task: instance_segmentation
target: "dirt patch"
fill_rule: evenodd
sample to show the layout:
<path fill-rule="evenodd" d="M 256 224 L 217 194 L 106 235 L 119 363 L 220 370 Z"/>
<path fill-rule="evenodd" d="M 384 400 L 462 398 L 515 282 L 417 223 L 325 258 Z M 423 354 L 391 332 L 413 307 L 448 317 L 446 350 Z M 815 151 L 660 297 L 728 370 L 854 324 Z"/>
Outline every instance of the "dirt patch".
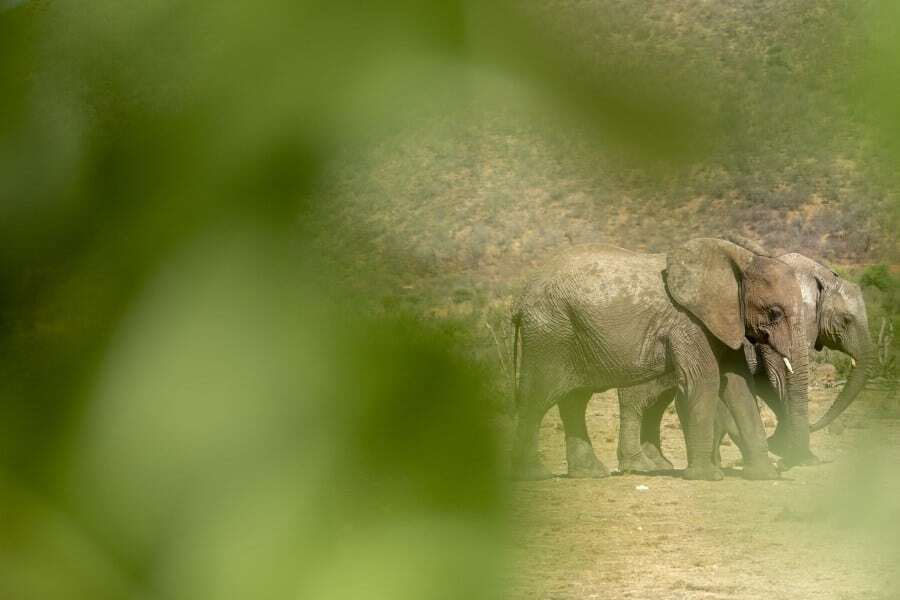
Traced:
<path fill-rule="evenodd" d="M 856 527 L 857 515 L 867 507 L 842 505 L 836 500 L 841 490 L 851 485 L 855 466 L 873 447 L 866 442 L 878 436 L 877 457 L 888 466 L 900 459 L 900 422 L 875 418 L 873 406 L 878 400 L 871 393 L 853 405 L 844 418 L 849 426 L 841 436 L 822 431 L 813 435 L 813 449 L 827 464 L 789 470 L 780 481 L 754 482 L 741 479 L 737 470 L 730 470 L 723 482 L 689 482 L 674 476 L 615 476 L 602 480 L 570 480 L 565 478 L 516 484 L 512 500 L 517 561 L 510 597 L 519 598 L 838 599 L 842 600 L 895 598 L 897 546 L 876 539 L 881 516 L 874 517 L 874 527 Z M 610 469 L 616 466 L 617 409 L 614 395 L 597 395 L 589 406 L 589 426 L 599 457 Z M 555 410 L 546 417 L 541 432 L 541 446 L 546 464 L 557 473 L 565 473 L 563 436 Z M 684 443 L 675 415 L 667 414 L 663 429 L 665 451 L 677 468 L 684 468 Z M 897 478 L 878 481 L 873 493 L 883 495 L 870 510 L 896 516 L 899 487 Z M 813 417 L 822 413 L 837 390 L 817 390 L 813 395 Z M 734 445 L 723 447 L 723 460 L 726 465 L 740 457 Z M 896 530 L 897 520 L 882 525 Z"/>

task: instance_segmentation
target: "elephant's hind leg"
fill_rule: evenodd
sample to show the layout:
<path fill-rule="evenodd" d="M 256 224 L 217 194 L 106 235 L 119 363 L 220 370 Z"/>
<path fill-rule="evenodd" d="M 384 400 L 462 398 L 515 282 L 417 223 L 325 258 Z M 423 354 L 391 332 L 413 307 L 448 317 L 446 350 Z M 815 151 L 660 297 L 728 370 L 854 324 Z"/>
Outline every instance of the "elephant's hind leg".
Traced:
<path fill-rule="evenodd" d="M 641 423 L 641 445 L 644 455 L 653 462 L 657 470 L 670 470 L 674 468 L 672 464 L 663 454 L 661 444 L 661 422 L 667 408 L 673 402 L 676 392 L 675 388 L 669 388 L 659 393 L 656 397 L 655 402 L 645 410 Z"/>
<path fill-rule="evenodd" d="M 512 475 L 515 480 L 535 480 L 548 479 L 553 477 L 552 473 L 543 465 L 538 452 L 538 435 L 541 422 L 546 411 L 543 407 L 533 404 L 520 407 L 518 414 L 516 430 L 512 454 Z"/>
<path fill-rule="evenodd" d="M 728 435 L 741 451 L 743 456 L 744 441 L 739 434 L 737 425 L 728 407 L 724 401 L 720 401 L 717 407 L 717 411 L 714 432 L 714 448 L 713 461 L 716 466 L 722 467 L 721 448 L 725 436 Z M 739 461 L 741 465 L 744 462 Z"/>
<path fill-rule="evenodd" d="M 543 465 L 538 450 L 538 441 L 540 425 L 547 411 L 555 404 L 559 394 L 552 393 L 546 384 L 546 378 L 535 376 L 532 370 L 524 369 L 519 384 L 519 400 L 517 422 L 512 452 L 512 475 L 515 480 L 538 480 L 552 478 L 553 474 Z"/>
<path fill-rule="evenodd" d="M 571 391 L 561 399 L 558 405 L 565 432 L 568 473 L 569 478 L 603 478 L 609 475 L 608 469 L 600 462 L 595 453 L 587 431 L 586 420 L 586 407 L 591 397 L 591 391 L 582 388 Z"/>
<path fill-rule="evenodd" d="M 642 417 L 644 408 L 654 397 L 654 391 L 652 387 L 646 386 L 636 386 L 629 388 L 618 389 L 620 425 L 617 453 L 619 468 L 620 472 L 648 472 L 657 470 L 656 464 L 644 454 L 641 445 L 641 437 Z"/>

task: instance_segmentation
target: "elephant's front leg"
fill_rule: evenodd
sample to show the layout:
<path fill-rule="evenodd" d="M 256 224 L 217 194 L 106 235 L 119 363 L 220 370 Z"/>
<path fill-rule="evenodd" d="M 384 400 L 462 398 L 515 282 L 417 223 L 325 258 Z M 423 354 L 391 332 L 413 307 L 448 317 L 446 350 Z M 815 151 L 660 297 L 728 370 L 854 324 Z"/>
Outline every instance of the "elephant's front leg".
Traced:
<path fill-rule="evenodd" d="M 768 440 L 768 449 L 777 456 L 784 458 L 791 453 L 791 441 L 785 404 L 778 396 L 777 392 L 773 389 L 767 381 L 763 381 L 757 388 L 760 396 L 776 416 L 776 428 L 773 434 Z M 798 465 L 809 466 L 821 464 L 820 460 L 807 446 L 795 457 L 794 464 Z"/>
<path fill-rule="evenodd" d="M 669 355 L 675 367 L 675 380 L 678 390 L 676 397 L 676 410 L 682 425 L 686 444 L 688 466 L 683 475 L 685 479 L 720 480 L 725 478 L 720 468 L 713 463 L 715 418 L 717 405 L 719 401 L 719 367 L 717 358 L 702 332 L 698 330 L 677 330 L 669 339 Z"/>
<path fill-rule="evenodd" d="M 677 395 L 676 408 L 683 427 L 687 451 L 688 466 L 683 475 L 685 479 L 718 481 L 724 478 L 721 469 L 713 464 L 715 414 L 718 401 L 718 375 L 714 379 L 708 376 L 692 383 L 682 384 L 686 392 Z"/>
<path fill-rule="evenodd" d="M 744 464 L 742 476 L 748 480 L 779 479 L 779 473 L 769 460 L 766 439 L 766 434 L 756 402 L 748 381 L 748 375 L 727 371 L 723 376 L 722 398 L 734 418 L 738 431 L 737 442 L 742 453 Z"/>
<path fill-rule="evenodd" d="M 588 434 L 586 422 L 586 407 L 591 397 L 590 391 L 584 390 L 576 390 L 571 392 L 559 402 L 558 406 L 565 433 L 568 474 L 569 478 L 602 478 L 609 476 L 609 471 L 597 458 Z"/>

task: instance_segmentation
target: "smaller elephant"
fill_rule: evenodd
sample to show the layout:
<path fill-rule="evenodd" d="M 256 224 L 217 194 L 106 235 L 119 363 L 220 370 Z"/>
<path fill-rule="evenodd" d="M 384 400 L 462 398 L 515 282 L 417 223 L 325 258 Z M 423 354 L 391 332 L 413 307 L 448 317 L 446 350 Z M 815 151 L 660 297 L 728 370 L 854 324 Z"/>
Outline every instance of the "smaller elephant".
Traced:
<path fill-rule="evenodd" d="M 827 426 L 848 407 L 864 387 L 874 358 L 874 347 L 870 338 L 865 304 L 860 287 L 840 277 L 825 266 L 800 254 L 790 253 L 776 258 L 793 267 L 802 293 L 804 329 L 810 349 L 821 350 L 824 346 L 848 354 L 855 366 L 842 391 L 824 415 L 810 426 L 810 431 L 817 431 Z M 629 438 L 623 447 L 635 449 L 637 437 L 641 449 L 639 454 L 625 452 L 620 444 L 619 461 L 621 470 L 642 471 L 671 469 L 672 465 L 661 451 L 660 423 L 667 406 L 673 401 L 676 391 L 671 382 L 661 379 L 628 388 L 619 388 L 621 428 Z M 785 428 L 785 408 L 767 375 L 755 368 L 750 386 L 752 391 L 769 405 L 779 421 L 776 431 L 768 441 L 768 447 L 774 454 L 783 457 L 785 466 L 816 464 L 818 460 L 809 448 L 791 448 Z M 727 433 L 743 451 L 745 443 L 731 414 L 723 403 L 717 408 L 715 464 L 719 464 L 718 446 Z M 750 347 L 747 354 L 756 353 L 756 348 Z"/>

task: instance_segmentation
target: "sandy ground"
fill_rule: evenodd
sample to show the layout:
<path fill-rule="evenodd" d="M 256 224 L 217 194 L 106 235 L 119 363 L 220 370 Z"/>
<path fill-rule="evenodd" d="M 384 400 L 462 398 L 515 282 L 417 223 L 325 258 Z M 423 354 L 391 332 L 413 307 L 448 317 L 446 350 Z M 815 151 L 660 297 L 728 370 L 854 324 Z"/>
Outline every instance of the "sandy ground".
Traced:
<path fill-rule="evenodd" d="M 885 394 L 867 391 L 841 418 L 844 426 L 813 434 L 812 448 L 827 464 L 789 470 L 780 481 L 755 482 L 742 480 L 737 469 L 729 469 L 723 482 L 691 482 L 672 476 L 620 475 L 601 480 L 571 480 L 561 477 L 549 481 L 516 483 L 513 492 L 514 537 L 517 560 L 511 582 L 512 598 L 834 599 L 849 600 L 900 598 L 900 539 L 900 480 L 891 469 L 900 462 L 900 421 L 882 416 L 876 409 Z M 617 408 L 613 394 L 596 395 L 588 408 L 589 427 L 598 456 L 611 470 L 616 467 Z M 555 408 L 546 416 L 540 435 L 545 464 L 559 474 L 565 473 L 564 438 Z M 685 467 L 683 438 L 675 415 L 667 413 L 663 432 L 666 454 L 678 469 Z M 812 414 L 822 414 L 837 389 L 812 390 Z M 723 448 L 723 464 L 728 465 L 740 457 L 734 445 Z M 768 413 L 764 419 L 771 430 L 774 420 Z"/>

